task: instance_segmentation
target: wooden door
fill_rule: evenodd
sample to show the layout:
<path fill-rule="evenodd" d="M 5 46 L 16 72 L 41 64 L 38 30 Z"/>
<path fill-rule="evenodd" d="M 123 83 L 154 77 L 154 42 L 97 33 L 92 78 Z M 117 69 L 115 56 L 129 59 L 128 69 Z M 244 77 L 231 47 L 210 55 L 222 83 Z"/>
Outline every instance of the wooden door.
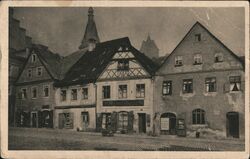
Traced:
<path fill-rule="evenodd" d="M 63 113 L 59 113 L 59 129 L 63 129 L 64 128 L 65 118 Z"/>
<path fill-rule="evenodd" d="M 146 114 L 144 113 L 140 113 L 138 114 L 139 118 L 139 133 L 146 133 Z"/>
<path fill-rule="evenodd" d="M 236 112 L 230 112 L 228 113 L 227 114 L 227 121 L 228 125 L 227 129 L 229 130 L 227 130 L 228 134 L 227 136 L 230 137 L 239 138 L 239 114 Z"/>

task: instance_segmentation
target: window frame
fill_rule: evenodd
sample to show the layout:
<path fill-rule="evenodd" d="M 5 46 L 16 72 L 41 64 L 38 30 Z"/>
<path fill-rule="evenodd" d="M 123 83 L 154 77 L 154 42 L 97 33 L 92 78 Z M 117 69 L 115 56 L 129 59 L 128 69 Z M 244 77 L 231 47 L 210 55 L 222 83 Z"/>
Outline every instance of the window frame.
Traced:
<path fill-rule="evenodd" d="M 165 80 L 164 82 L 163 80 L 162 87 L 162 94 L 163 96 L 172 95 L 172 80 Z M 164 93 L 164 90 L 166 87 L 166 93 Z M 169 91 L 167 91 L 168 89 L 167 88 L 169 88 Z M 164 85 L 165 84 L 167 85 Z"/>
<path fill-rule="evenodd" d="M 72 88 L 71 91 L 71 101 L 77 101 L 78 99 L 78 92 L 77 88 Z M 75 89 L 76 92 L 74 92 Z M 74 95 L 75 95 L 75 96 L 74 97 Z"/>
<path fill-rule="evenodd" d="M 33 99 L 37 99 L 38 97 L 38 91 L 37 86 L 33 86 L 35 87 L 31 87 L 31 98 Z M 34 88 L 36 91 L 36 96 L 35 98 L 33 92 Z"/>
<path fill-rule="evenodd" d="M 22 88 L 20 89 L 21 93 L 21 98 L 22 100 L 26 100 L 28 97 L 28 93 L 27 95 L 28 91 L 27 93 L 27 88 Z M 23 91 L 24 90 L 25 90 L 26 96 L 26 98 Z"/>
<path fill-rule="evenodd" d="M 196 53 L 194 56 L 194 61 L 193 65 L 201 65 L 203 63 L 202 58 L 202 54 L 200 53 Z M 198 60 L 196 60 L 197 58 Z M 199 60 L 199 59 L 200 59 L 201 60 Z"/>
<path fill-rule="evenodd" d="M 140 84 L 136 84 L 136 98 L 145 98 L 145 92 L 146 94 L 145 90 L 146 92 L 145 84 L 143 83 L 138 83 Z M 142 90 L 143 88 L 143 92 Z"/>
<path fill-rule="evenodd" d="M 195 42 L 201 42 L 202 41 L 201 34 L 202 33 L 196 33 L 195 36 Z"/>
<path fill-rule="evenodd" d="M 175 57 L 175 67 L 178 67 L 183 66 L 183 56 L 178 55 L 176 56 Z"/>
<path fill-rule="evenodd" d="M 127 99 L 128 97 L 128 85 L 126 84 L 119 84 L 118 87 L 118 98 L 121 99 Z M 125 88 L 127 89 L 124 89 Z"/>
<path fill-rule="evenodd" d="M 37 56 L 37 55 L 33 53 L 31 56 L 31 62 L 34 63 L 36 62 Z"/>
<path fill-rule="evenodd" d="M 61 89 L 60 92 L 60 101 L 63 102 L 67 101 L 67 89 Z M 65 90 L 65 100 L 63 100 L 63 97 L 62 94 L 63 96 L 62 92 L 64 92 Z"/>
<path fill-rule="evenodd" d="M 43 73 L 43 68 L 41 67 L 37 67 L 37 71 L 36 69 L 37 73 L 36 75 L 39 77 L 41 77 Z M 38 72 L 39 74 L 39 69 L 41 69 L 41 74 L 39 76 Z"/>
<path fill-rule="evenodd" d="M 198 108 L 193 110 L 192 111 L 192 124 L 195 125 L 205 125 L 206 123 L 206 113 L 204 109 Z"/>
<path fill-rule="evenodd" d="M 241 91 L 242 88 L 241 87 L 242 82 L 241 81 L 241 76 L 229 76 L 229 84 L 230 88 L 229 86 L 230 92 L 237 92 Z M 231 89 L 231 85 L 234 84 L 233 88 L 236 84 L 237 87 L 237 82 L 239 84 L 239 88 L 236 88 L 239 90 L 233 90 Z"/>
<path fill-rule="evenodd" d="M 206 93 L 210 93 L 217 92 L 217 86 L 216 81 L 216 77 L 206 77 L 205 80 L 205 91 Z M 211 91 L 210 89 L 210 85 L 212 84 L 215 86 L 213 88 L 215 89 Z M 215 82 L 212 82 L 212 80 L 215 80 Z"/>
<path fill-rule="evenodd" d="M 121 59 L 117 60 L 117 70 L 120 71 L 128 71 L 129 69 L 129 60 L 127 59 Z"/>
<path fill-rule="evenodd" d="M 88 87 L 84 87 L 81 89 L 82 97 L 83 100 L 87 100 L 89 98 L 89 88 Z M 84 90 L 86 90 L 84 91 Z M 85 93 L 87 93 L 85 94 Z M 86 91 L 86 92 L 85 91 Z M 85 92 L 85 93 L 84 93 Z"/>
<path fill-rule="evenodd" d="M 32 78 L 32 69 L 30 68 L 28 69 L 27 70 L 27 76 L 28 78 Z"/>
<path fill-rule="evenodd" d="M 182 93 L 184 94 L 193 93 L 193 79 L 183 79 Z M 184 86 L 186 85 L 188 85 L 186 84 L 191 85 L 191 87 L 187 87 L 191 90 L 185 90 L 186 87 Z M 184 83 L 186 82 L 191 82 L 191 84 L 187 83 L 187 84 Z M 192 89 L 190 89 L 190 88 L 191 88 Z"/>
<path fill-rule="evenodd" d="M 109 85 L 106 85 L 102 86 L 102 98 L 105 99 L 110 99 L 111 97 L 111 86 Z"/>
<path fill-rule="evenodd" d="M 222 53 L 215 53 L 214 58 L 214 62 L 216 63 L 220 63 L 224 61 L 224 57 Z M 220 58 L 219 59 L 219 57 L 220 57 Z"/>
<path fill-rule="evenodd" d="M 50 95 L 50 89 L 49 85 L 43 85 L 43 97 L 48 98 Z M 46 86 L 48 89 L 48 95 L 46 97 L 45 90 Z"/>

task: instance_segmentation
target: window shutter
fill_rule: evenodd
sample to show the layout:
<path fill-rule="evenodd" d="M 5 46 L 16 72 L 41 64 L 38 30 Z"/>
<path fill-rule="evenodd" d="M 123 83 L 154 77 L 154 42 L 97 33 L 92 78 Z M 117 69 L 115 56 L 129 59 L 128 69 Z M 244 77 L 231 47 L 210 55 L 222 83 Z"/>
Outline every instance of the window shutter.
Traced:
<path fill-rule="evenodd" d="M 224 86 L 224 93 L 226 93 L 230 92 L 230 84 L 229 83 L 225 83 Z"/>
<path fill-rule="evenodd" d="M 49 111 L 49 127 L 52 128 L 53 128 L 53 110 Z"/>
<path fill-rule="evenodd" d="M 131 132 L 129 133 L 133 132 L 133 124 L 134 116 L 133 111 L 129 111 L 131 112 L 128 112 L 128 132 Z"/>
<path fill-rule="evenodd" d="M 146 114 L 146 117 L 147 127 L 150 127 L 150 123 L 151 119 L 150 118 L 150 114 Z"/>
<path fill-rule="evenodd" d="M 111 115 L 111 128 L 113 132 L 116 132 L 117 130 L 117 125 L 118 121 L 117 123 L 118 118 L 117 114 L 119 114 L 117 112 L 113 112 Z"/>
<path fill-rule="evenodd" d="M 97 113 L 97 117 L 96 121 L 97 119 L 96 124 L 96 131 L 99 132 L 101 131 L 102 127 L 102 114 L 101 113 Z"/>
<path fill-rule="evenodd" d="M 38 118 L 38 127 L 41 128 L 44 124 L 44 120 L 43 113 L 40 111 L 37 112 Z"/>

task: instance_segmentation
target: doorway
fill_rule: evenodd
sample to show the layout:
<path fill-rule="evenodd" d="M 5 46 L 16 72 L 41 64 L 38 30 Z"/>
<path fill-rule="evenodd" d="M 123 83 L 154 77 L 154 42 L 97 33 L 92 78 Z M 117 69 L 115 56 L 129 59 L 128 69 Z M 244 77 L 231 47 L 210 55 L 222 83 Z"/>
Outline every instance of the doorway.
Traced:
<path fill-rule="evenodd" d="M 84 131 L 86 131 L 88 127 L 89 123 L 89 113 L 87 112 L 83 112 L 81 113 L 82 119 L 82 127 Z"/>
<path fill-rule="evenodd" d="M 138 113 L 139 121 L 138 120 L 139 126 L 138 124 L 139 128 L 139 133 L 146 133 L 146 114 L 144 113 Z"/>
<path fill-rule="evenodd" d="M 37 112 L 31 112 L 31 127 L 35 128 L 38 127 L 38 116 Z"/>
<path fill-rule="evenodd" d="M 173 113 L 163 113 L 161 116 L 160 120 L 161 126 L 161 133 L 164 134 L 171 135 L 175 135 L 176 133 L 176 115 Z"/>
<path fill-rule="evenodd" d="M 227 135 L 228 137 L 239 138 L 239 113 L 237 112 L 228 112 L 227 115 Z"/>

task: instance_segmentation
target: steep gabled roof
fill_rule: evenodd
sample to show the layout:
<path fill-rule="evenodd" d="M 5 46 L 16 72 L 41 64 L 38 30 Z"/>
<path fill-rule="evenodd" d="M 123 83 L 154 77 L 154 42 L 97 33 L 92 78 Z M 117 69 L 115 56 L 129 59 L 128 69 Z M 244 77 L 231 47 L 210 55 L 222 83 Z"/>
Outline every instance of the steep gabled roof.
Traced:
<path fill-rule="evenodd" d="M 196 26 L 200 26 L 202 28 L 214 39 L 221 45 L 234 57 L 242 64 L 243 68 L 245 67 L 244 64 L 244 63 L 240 57 L 233 53 L 233 51 L 231 50 L 223 43 L 216 37 L 203 25 L 199 22 L 197 21 L 191 28 L 187 33 L 178 44 L 170 54 L 159 67 L 158 69 L 160 69 L 163 64 L 164 66 L 164 62 L 165 64 L 171 55 L 172 56 L 177 48 L 179 47 L 189 34 Z"/>
<path fill-rule="evenodd" d="M 55 86 L 64 86 L 94 82 L 98 79 L 99 76 L 107 66 L 110 62 L 110 61 L 121 45 L 123 47 L 128 47 L 128 48 L 132 53 L 138 61 L 145 69 L 152 76 L 154 72 L 157 67 L 156 66 L 151 60 L 132 46 L 131 45 L 129 40 L 128 37 L 124 37 L 126 38 L 122 38 L 104 42 L 102 43 L 98 43 L 93 51 L 90 52 L 88 51 L 84 54 L 82 56 L 70 69 L 66 74 L 64 79 L 55 83 Z"/>

